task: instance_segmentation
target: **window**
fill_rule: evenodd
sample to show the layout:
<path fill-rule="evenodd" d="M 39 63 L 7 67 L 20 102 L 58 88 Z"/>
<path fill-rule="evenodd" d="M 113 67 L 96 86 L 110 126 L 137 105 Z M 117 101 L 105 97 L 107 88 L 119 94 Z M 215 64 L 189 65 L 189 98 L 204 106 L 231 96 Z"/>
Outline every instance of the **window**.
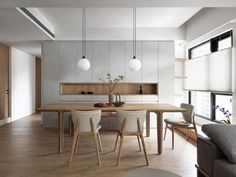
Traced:
<path fill-rule="evenodd" d="M 232 47 L 233 45 L 233 33 L 231 29 L 230 31 L 226 32 L 215 37 L 196 46 L 188 50 L 189 55 L 188 58 L 191 59 L 206 55 L 217 51 Z"/>
<path fill-rule="evenodd" d="M 210 46 L 210 42 L 208 42 L 203 44 L 202 44 L 199 46 L 195 48 L 190 52 L 192 52 L 191 54 L 192 58 L 195 58 L 206 55 L 206 54 L 210 54 L 211 53 Z"/>
<path fill-rule="evenodd" d="M 195 114 L 199 117 L 213 121 L 221 122 L 222 121 L 227 121 L 228 117 L 232 118 L 232 94 L 224 94 L 208 92 L 196 91 L 189 91 L 189 103 L 193 105 L 194 106 Z"/>
<path fill-rule="evenodd" d="M 190 94 L 190 104 L 192 104 L 194 106 L 195 114 L 202 118 L 211 119 L 211 96 L 210 92 L 193 91 L 191 91 Z"/>
<path fill-rule="evenodd" d="M 215 120 L 218 121 L 227 120 L 227 117 L 230 117 L 231 119 L 232 111 L 232 95 L 215 94 L 214 97 L 215 95 Z"/>
<path fill-rule="evenodd" d="M 232 47 L 232 36 L 229 37 L 219 41 L 218 46 L 218 50 L 220 50 Z"/>

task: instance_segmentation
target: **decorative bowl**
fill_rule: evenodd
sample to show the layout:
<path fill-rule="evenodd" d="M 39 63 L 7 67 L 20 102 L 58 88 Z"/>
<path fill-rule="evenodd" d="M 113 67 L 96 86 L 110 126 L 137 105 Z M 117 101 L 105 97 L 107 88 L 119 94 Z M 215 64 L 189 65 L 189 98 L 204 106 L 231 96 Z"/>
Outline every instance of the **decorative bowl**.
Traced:
<path fill-rule="evenodd" d="M 113 102 L 113 103 L 116 107 L 120 107 L 124 105 L 126 103 L 124 102 Z"/>

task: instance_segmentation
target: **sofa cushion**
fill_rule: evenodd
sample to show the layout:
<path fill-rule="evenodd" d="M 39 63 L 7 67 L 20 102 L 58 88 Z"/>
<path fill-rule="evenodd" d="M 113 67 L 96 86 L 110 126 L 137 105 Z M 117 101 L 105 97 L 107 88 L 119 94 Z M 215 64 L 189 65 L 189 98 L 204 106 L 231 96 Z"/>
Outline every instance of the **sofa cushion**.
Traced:
<path fill-rule="evenodd" d="M 213 176 L 216 177 L 236 177 L 236 164 L 234 164 L 230 163 L 227 159 L 218 159 L 214 161 Z"/>
<path fill-rule="evenodd" d="M 231 163 L 236 163 L 236 125 L 220 124 L 207 124 L 202 126 L 202 130 L 222 151 Z"/>

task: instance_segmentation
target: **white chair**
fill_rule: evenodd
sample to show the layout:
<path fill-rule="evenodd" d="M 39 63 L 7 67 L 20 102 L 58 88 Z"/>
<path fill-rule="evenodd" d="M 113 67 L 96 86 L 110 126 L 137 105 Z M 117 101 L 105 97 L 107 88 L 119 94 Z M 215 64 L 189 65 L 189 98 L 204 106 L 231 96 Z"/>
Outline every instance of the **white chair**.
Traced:
<path fill-rule="evenodd" d="M 101 125 L 99 123 L 101 119 L 101 110 L 85 111 L 73 111 L 75 110 L 71 111 L 72 121 L 74 125 L 74 136 L 72 146 L 71 154 L 69 162 L 69 166 L 71 164 L 74 152 L 75 152 L 78 147 L 79 141 L 79 137 L 82 135 L 93 135 L 96 148 L 96 152 L 98 161 L 98 164 L 101 165 L 100 157 L 99 153 L 99 149 L 102 150 L 101 139 L 100 140 L 99 130 L 101 127 Z M 99 147 L 98 148 L 98 143 L 99 145 Z M 98 138 L 98 142 L 97 141 Z"/>
<path fill-rule="evenodd" d="M 142 132 L 143 128 L 143 124 L 145 119 L 146 119 L 146 110 L 138 111 L 125 111 L 119 110 L 117 111 L 118 125 L 118 131 L 115 146 L 114 151 L 115 151 L 117 146 L 119 137 L 121 137 L 118 155 L 117 161 L 117 165 L 119 165 L 120 161 L 121 154 L 123 142 L 124 140 L 124 136 L 137 136 L 139 147 L 139 148 L 141 152 L 140 138 L 141 140 L 145 157 L 147 165 L 149 165 L 146 149 Z"/>
<path fill-rule="evenodd" d="M 186 109 L 186 111 L 182 113 L 182 118 L 170 118 L 164 119 L 164 121 L 166 124 L 164 136 L 164 140 L 165 140 L 167 129 L 169 124 L 171 125 L 172 135 L 172 149 L 174 149 L 174 134 L 175 128 L 185 128 L 187 130 L 186 135 L 187 137 L 188 135 L 188 131 L 189 129 L 193 129 L 195 132 L 197 138 L 197 131 L 195 122 L 194 117 L 194 109 L 193 105 L 189 104 L 182 103 L 180 107 L 184 109 Z"/>

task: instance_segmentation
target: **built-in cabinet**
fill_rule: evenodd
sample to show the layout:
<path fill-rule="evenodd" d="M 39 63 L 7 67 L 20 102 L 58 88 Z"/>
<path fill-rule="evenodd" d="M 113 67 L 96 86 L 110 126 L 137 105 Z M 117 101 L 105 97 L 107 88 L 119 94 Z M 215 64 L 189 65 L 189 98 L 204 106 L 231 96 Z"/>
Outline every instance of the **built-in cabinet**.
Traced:
<path fill-rule="evenodd" d="M 82 71 L 77 68 L 77 62 L 82 56 L 82 46 L 80 41 L 45 41 L 42 45 L 42 103 L 45 104 L 62 101 L 67 102 L 81 101 L 88 102 L 107 101 L 107 95 L 81 95 L 68 95 L 60 94 L 60 83 L 104 83 L 98 78 L 105 78 L 107 73 L 111 73 L 112 77 L 116 77 L 123 74 L 125 78 L 123 82 L 125 84 L 142 84 L 147 83 L 156 85 L 158 91 L 154 94 L 147 95 L 127 94 L 122 95 L 122 100 L 128 102 L 159 102 L 174 103 L 174 65 L 175 61 L 174 54 L 174 41 L 137 41 L 137 52 L 136 57 L 142 62 L 142 68 L 136 72 L 130 70 L 128 65 L 133 56 L 133 45 L 132 41 L 86 41 L 86 57 L 91 61 L 91 68 L 87 71 Z"/>

